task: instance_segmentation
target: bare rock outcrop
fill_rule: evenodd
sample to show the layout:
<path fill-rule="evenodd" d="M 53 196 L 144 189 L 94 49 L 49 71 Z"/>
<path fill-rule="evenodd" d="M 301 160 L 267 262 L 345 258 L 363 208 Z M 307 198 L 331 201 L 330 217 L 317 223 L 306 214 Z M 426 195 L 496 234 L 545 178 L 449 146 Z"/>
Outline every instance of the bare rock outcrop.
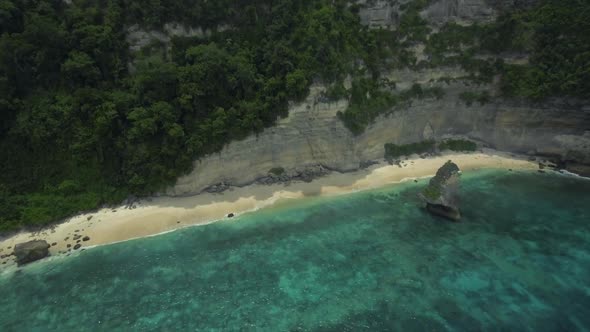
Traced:
<path fill-rule="evenodd" d="M 455 21 L 469 23 L 475 22 L 490 21 L 495 17 L 496 13 L 495 9 L 485 0 L 440 0 L 435 2 L 431 5 L 423 12 L 423 16 L 431 23 L 437 25 L 441 25 L 451 21 Z"/>
<path fill-rule="evenodd" d="M 212 35 L 214 31 L 220 32 L 229 29 L 229 26 L 223 25 L 216 27 L 213 29 L 204 29 L 200 27 L 194 27 L 186 26 L 182 24 L 174 22 L 170 22 L 163 25 L 162 29 L 158 30 L 146 30 L 135 24 L 127 28 L 126 40 L 128 43 L 131 51 L 138 51 L 154 42 L 158 42 L 169 47 L 173 37 L 208 37 Z"/>
<path fill-rule="evenodd" d="M 358 12 L 361 24 L 374 28 L 380 28 L 389 29 L 398 26 L 400 13 L 399 6 L 400 1 L 380 0 L 369 1 L 365 0 L 361 0 L 356 3 L 360 5 L 359 14 Z"/>
<path fill-rule="evenodd" d="M 428 22 L 434 25 L 442 25 L 449 22 L 457 22 L 461 24 L 468 24 L 484 22 L 489 22 L 496 18 L 503 11 L 529 7 L 537 3 L 537 0 L 438 0 L 432 2 L 421 14 Z"/>
<path fill-rule="evenodd" d="M 17 264 L 20 265 L 26 264 L 34 261 L 39 260 L 48 256 L 49 252 L 48 250 L 50 246 L 45 240 L 34 240 L 23 243 L 16 244 L 13 253 L 16 257 Z"/>
<path fill-rule="evenodd" d="M 420 196 L 426 204 L 427 211 L 434 215 L 443 217 L 455 221 L 460 221 L 461 215 L 458 205 L 459 171 L 460 172 L 459 168 L 456 164 L 449 160 L 443 166 L 439 168 L 435 176 L 430 181 L 428 187 L 423 190 Z"/>

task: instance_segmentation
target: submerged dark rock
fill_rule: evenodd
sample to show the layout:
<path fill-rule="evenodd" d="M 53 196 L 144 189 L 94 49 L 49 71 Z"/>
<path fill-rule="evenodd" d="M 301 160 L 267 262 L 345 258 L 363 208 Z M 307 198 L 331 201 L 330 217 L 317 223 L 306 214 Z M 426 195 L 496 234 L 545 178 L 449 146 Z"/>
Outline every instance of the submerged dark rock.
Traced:
<path fill-rule="evenodd" d="M 74 250 L 76 250 L 80 248 L 81 246 L 81 244 L 77 244 L 74 246 Z"/>
<path fill-rule="evenodd" d="M 50 246 L 46 241 L 42 240 L 34 240 L 23 243 L 15 244 L 14 253 L 18 265 L 22 265 L 28 263 L 44 258 L 50 254 L 48 250 Z"/>
<path fill-rule="evenodd" d="M 426 208 L 428 212 L 435 215 L 444 217 L 451 220 L 456 221 L 460 220 L 461 217 L 460 212 L 457 208 L 450 207 L 442 205 L 433 204 L 427 203 Z"/>
<path fill-rule="evenodd" d="M 438 170 L 435 176 L 430 181 L 428 187 L 423 190 L 420 196 L 425 202 L 427 211 L 434 215 L 443 217 L 455 221 L 460 220 L 461 216 L 458 206 L 458 197 L 457 193 L 459 184 L 459 174 L 460 170 L 456 164 L 449 160 Z"/>
<path fill-rule="evenodd" d="M 569 172 L 577 174 L 581 176 L 588 177 L 590 177 L 590 166 L 589 164 L 585 164 L 573 162 L 567 162 L 564 168 Z"/>

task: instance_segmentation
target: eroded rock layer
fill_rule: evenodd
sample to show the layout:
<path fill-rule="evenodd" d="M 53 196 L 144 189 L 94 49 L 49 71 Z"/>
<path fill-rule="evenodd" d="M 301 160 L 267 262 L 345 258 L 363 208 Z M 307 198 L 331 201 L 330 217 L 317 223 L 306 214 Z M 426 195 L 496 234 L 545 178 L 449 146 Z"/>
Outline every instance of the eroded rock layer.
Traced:
<path fill-rule="evenodd" d="M 258 135 L 253 135 L 241 141 L 232 142 L 220 152 L 196 161 L 194 170 L 188 175 L 180 178 L 175 186 L 168 190 L 169 195 L 185 195 L 199 193 L 213 184 L 244 185 L 266 176 L 271 168 L 281 167 L 288 171 L 302 170 L 307 167 L 321 165 L 331 170 L 346 171 L 357 170 L 362 162 L 384 158 L 384 143 L 404 144 L 429 139 L 438 140 L 453 136 L 463 136 L 479 142 L 483 145 L 500 150 L 534 155 L 555 156 L 564 160 L 575 160 L 579 163 L 590 163 L 590 105 L 570 101 L 556 100 L 539 104 L 532 104 L 524 101 L 499 99 L 483 105 L 476 103 L 469 106 L 458 97 L 461 92 L 471 88 L 461 83 L 443 84 L 446 95 L 441 99 L 414 100 L 411 104 L 394 109 L 387 115 L 380 117 L 359 136 L 354 136 L 336 115 L 347 107 L 347 101 L 327 101 L 320 96 L 321 87 L 313 87 L 310 95 L 305 102 L 291 107 L 289 116 Z M 423 73 L 412 74 L 403 73 L 404 79 L 413 82 L 424 81 Z M 401 77 L 402 73 L 393 74 Z"/>

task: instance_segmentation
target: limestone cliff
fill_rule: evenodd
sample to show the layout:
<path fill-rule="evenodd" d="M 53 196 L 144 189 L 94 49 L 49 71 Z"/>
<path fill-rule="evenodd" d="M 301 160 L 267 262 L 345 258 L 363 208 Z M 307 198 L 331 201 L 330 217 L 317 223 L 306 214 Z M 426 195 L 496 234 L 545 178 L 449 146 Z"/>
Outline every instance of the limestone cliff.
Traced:
<path fill-rule="evenodd" d="M 487 22 L 491 21 L 504 10 L 515 8 L 524 8 L 535 4 L 538 0 L 435 0 L 420 14 L 431 23 L 435 25 L 440 25 L 451 21 L 466 24 L 480 22 Z"/>
<path fill-rule="evenodd" d="M 529 7 L 537 2 L 537 0 L 434 0 L 421 12 L 421 16 L 434 25 L 441 25 L 451 21 L 466 24 L 491 21 L 503 11 L 508 9 Z M 412 0 L 357 0 L 356 2 L 359 6 L 359 15 L 362 24 L 375 28 L 395 29 L 399 22 L 401 7 Z"/>
<path fill-rule="evenodd" d="M 134 52 L 140 50 L 144 47 L 156 42 L 163 44 L 167 47 L 169 47 L 173 37 L 208 37 L 215 31 L 220 32 L 228 29 L 228 26 L 219 26 L 212 30 L 199 27 L 188 27 L 178 23 L 165 23 L 161 30 L 145 30 L 136 24 L 128 27 L 127 29 L 126 40 L 129 45 L 129 49 Z"/>
<path fill-rule="evenodd" d="M 404 144 L 429 139 L 440 139 L 453 136 L 464 136 L 496 149 L 521 153 L 547 155 L 556 155 L 590 164 L 590 105 L 557 100 L 540 104 L 514 100 L 496 100 L 492 103 L 467 105 L 459 98 L 460 93 L 473 88 L 461 83 L 443 84 L 446 95 L 441 99 L 415 100 L 409 105 L 392 110 L 389 114 L 378 118 L 362 135 L 354 136 L 337 117 L 337 112 L 345 109 L 348 103 L 344 100 L 333 102 L 327 101 L 321 96 L 322 86 L 313 86 L 309 96 L 305 101 L 290 108 L 289 116 L 258 135 L 253 135 L 241 141 L 232 142 L 220 152 L 196 161 L 194 170 L 189 175 L 181 177 L 175 186 L 168 190 L 169 195 L 184 195 L 198 193 L 213 184 L 222 183 L 234 185 L 244 185 L 268 174 L 271 168 L 282 167 L 287 170 L 300 169 L 314 165 L 321 165 L 327 168 L 342 171 L 356 170 L 362 162 L 384 158 L 384 143 Z M 411 82 L 424 82 L 430 80 L 434 72 L 430 71 L 418 72 L 403 71 L 390 74 L 407 85 Z M 489 90 L 494 87 L 482 87 Z"/>
<path fill-rule="evenodd" d="M 441 87 L 445 95 L 440 99 L 421 99 L 392 109 L 385 115 L 380 116 L 360 136 L 354 136 L 337 117 L 337 113 L 346 110 L 347 100 L 331 101 L 321 96 L 325 88 L 319 85 L 312 86 L 310 94 L 304 102 L 290 106 L 289 116 L 261 133 L 227 145 L 222 151 L 196 161 L 194 169 L 191 173 L 178 179 L 177 184 L 166 192 L 171 195 L 185 195 L 198 193 L 213 185 L 244 185 L 266 176 L 272 168 L 284 168 L 286 172 L 298 172 L 313 166 L 342 171 L 355 170 L 368 161 L 384 158 L 384 143 L 404 144 L 430 139 L 438 140 L 454 136 L 464 136 L 487 146 L 501 150 L 534 155 L 543 155 L 590 164 L 590 105 L 584 102 L 569 100 L 553 100 L 537 103 L 521 100 L 499 99 L 497 78 L 492 84 L 477 86 L 463 78 L 468 74 L 457 68 L 446 67 L 419 71 L 404 69 L 381 75 L 396 83 L 397 91 L 405 91 L 417 82 L 425 87 Z M 433 27 L 452 20 L 466 24 L 491 20 L 505 9 L 532 5 L 536 0 L 434 0 L 420 13 Z M 405 0 L 357 0 L 361 22 L 373 28 L 395 29 Z M 467 105 L 460 96 L 463 92 L 486 91 L 493 99 L 488 103 Z M 416 47 L 416 58 L 421 59 L 420 48 Z M 509 63 L 515 59 L 503 59 Z"/>

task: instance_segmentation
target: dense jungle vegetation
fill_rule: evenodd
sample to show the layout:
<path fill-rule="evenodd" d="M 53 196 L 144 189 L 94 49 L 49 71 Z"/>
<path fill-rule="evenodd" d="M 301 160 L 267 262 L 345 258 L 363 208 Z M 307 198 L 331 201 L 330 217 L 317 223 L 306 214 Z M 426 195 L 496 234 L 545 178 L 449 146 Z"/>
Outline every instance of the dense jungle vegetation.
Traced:
<path fill-rule="evenodd" d="M 441 98 L 443 93 L 439 88 L 416 85 L 406 91 L 395 91 L 395 84 L 379 78 L 383 71 L 405 67 L 417 69 L 443 65 L 460 65 L 470 72 L 474 81 L 486 82 L 495 74 L 503 74 L 503 92 L 508 96 L 539 98 L 553 95 L 590 97 L 590 6 L 587 1 L 544 1 L 530 11 L 506 13 L 497 22 L 483 26 L 462 27 L 451 23 L 434 34 L 419 14 L 429 1 L 417 0 L 405 5 L 397 31 L 371 30 L 361 25 L 357 13 L 360 7 L 343 0 L 259 0 L 255 1 L 121 0 L 0 0 L 0 231 L 44 225 L 77 212 L 92 209 L 106 203 L 116 203 L 131 195 L 146 195 L 162 189 L 190 170 L 194 159 L 219 150 L 225 143 L 260 131 L 288 112 L 288 102 L 304 99 L 312 82 L 322 82 L 328 86 L 327 98 L 349 98 L 351 106 L 340 117 L 354 133 L 361 133 L 380 113 L 414 98 Z M 135 23 L 146 30 L 159 29 L 170 21 L 214 31 L 209 37 L 173 38 L 170 45 L 153 45 L 132 53 L 126 40 L 127 28 Z M 530 62 L 525 65 L 507 65 L 496 59 L 480 60 L 475 53 L 498 54 L 512 52 L 530 53 Z M 418 63 L 408 48 L 419 43 L 425 44 L 430 62 Z M 352 76 L 352 88 L 345 89 L 343 79 Z M 465 96 L 481 102 L 477 95 Z"/>

